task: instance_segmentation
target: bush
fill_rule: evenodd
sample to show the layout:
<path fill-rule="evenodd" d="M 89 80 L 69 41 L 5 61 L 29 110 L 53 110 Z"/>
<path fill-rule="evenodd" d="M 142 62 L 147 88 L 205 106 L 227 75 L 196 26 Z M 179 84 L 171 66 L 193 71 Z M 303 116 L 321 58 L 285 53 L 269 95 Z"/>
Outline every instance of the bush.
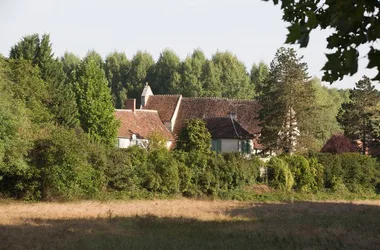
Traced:
<path fill-rule="evenodd" d="M 107 185 L 110 189 L 120 191 L 135 191 L 140 190 L 144 174 L 146 173 L 147 155 L 147 151 L 137 146 L 133 146 L 126 149 L 119 149 L 111 150 L 108 159 L 108 166 L 106 170 L 107 181 Z"/>
<path fill-rule="evenodd" d="M 342 192 L 346 190 L 356 193 L 368 192 L 374 192 L 379 182 L 379 178 L 380 170 L 379 165 L 374 158 L 356 153 L 346 153 L 335 155 L 325 153 L 316 155 L 318 160 L 324 167 L 325 172 L 324 177 L 325 187 L 337 191 Z"/>
<path fill-rule="evenodd" d="M 286 156 L 281 158 L 288 164 L 294 178 L 294 185 L 295 189 L 300 191 L 309 192 L 316 189 L 316 183 L 314 177 L 313 172 L 310 167 L 307 159 L 300 155 L 294 155 L 290 156 Z"/>
<path fill-rule="evenodd" d="M 314 176 L 314 190 L 322 190 L 324 187 L 324 166 L 318 162 L 317 158 L 313 157 L 308 159 L 310 168 L 313 176 Z"/>
<path fill-rule="evenodd" d="M 290 191 L 292 188 L 294 183 L 294 179 L 290 170 L 286 162 L 279 158 L 275 157 L 272 157 L 267 164 L 268 182 L 271 187 L 284 191 Z"/>
<path fill-rule="evenodd" d="M 178 172 L 178 165 L 176 160 L 170 152 L 166 149 L 158 149 L 150 152 L 148 156 L 147 167 L 146 174 L 144 179 L 143 186 L 145 188 L 149 191 L 158 192 L 166 194 L 174 194 L 179 192 L 179 184 L 180 184 Z"/>
<path fill-rule="evenodd" d="M 55 127 L 45 139 L 39 139 L 34 142 L 34 146 L 29 155 L 30 161 L 30 168 L 26 176 L 28 181 L 23 182 L 28 184 L 29 189 L 24 192 L 30 196 L 29 198 L 48 200 L 59 198 L 69 199 L 83 197 L 89 197 L 98 193 L 102 188 L 104 184 L 104 178 L 103 174 L 105 163 L 105 151 L 102 146 L 91 144 L 82 132 Z"/>
<path fill-rule="evenodd" d="M 350 191 L 355 193 L 359 193 L 367 191 L 374 191 L 378 181 L 379 166 L 375 159 L 368 156 L 357 154 L 359 153 L 345 153 L 340 155 L 343 174 L 342 178 L 344 183 Z"/>
<path fill-rule="evenodd" d="M 185 152 L 196 151 L 206 153 L 210 151 L 210 147 L 211 135 L 208 130 L 204 121 L 200 119 L 192 119 L 187 122 L 185 127 L 181 130 L 178 136 L 178 141 L 176 142 L 178 150 L 187 151 Z"/>
<path fill-rule="evenodd" d="M 337 182 L 337 178 L 341 177 L 343 174 L 343 172 L 341 164 L 341 159 L 339 155 L 335 155 L 328 153 L 321 153 L 314 156 L 317 158 L 318 163 L 322 164 L 324 168 L 324 182 L 325 188 L 332 189 L 334 189 Z"/>

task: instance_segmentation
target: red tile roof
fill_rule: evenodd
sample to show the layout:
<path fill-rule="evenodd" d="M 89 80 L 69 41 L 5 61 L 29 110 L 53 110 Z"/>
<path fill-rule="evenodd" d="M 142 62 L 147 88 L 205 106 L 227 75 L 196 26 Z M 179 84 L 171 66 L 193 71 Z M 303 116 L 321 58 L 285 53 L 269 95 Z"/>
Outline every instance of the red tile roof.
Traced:
<path fill-rule="evenodd" d="M 206 126 L 210 133 L 212 138 L 216 138 L 237 139 L 253 139 L 254 135 L 250 133 L 246 130 L 235 120 L 228 117 L 218 117 L 216 118 L 205 118 Z"/>
<path fill-rule="evenodd" d="M 256 134 L 260 133 L 260 130 L 258 116 L 258 110 L 262 107 L 257 101 L 251 100 L 238 100 L 223 98 L 182 98 L 174 130 L 176 136 L 188 120 L 196 118 L 205 119 L 205 118 L 228 117 L 230 113 L 236 113 L 236 119 L 241 126 L 247 131 L 252 134 Z"/>
<path fill-rule="evenodd" d="M 152 95 L 154 96 L 149 96 L 148 100 L 146 104 L 143 109 L 156 110 L 157 110 L 160 117 L 163 122 L 167 122 L 170 121 L 174 113 L 177 104 L 180 97 L 180 95 Z"/>
<path fill-rule="evenodd" d="M 165 139 L 169 140 L 173 140 L 173 136 L 162 122 L 159 117 L 157 111 L 151 110 L 136 110 L 133 113 L 132 110 L 116 110 L 115 115 L 116 119 L 120 121 L 120 126 L 118 132 L 118 137 L 131 138 L 132 134 L 134 134 L 140 139 L 147 139 L 152 132 L 157 132 L 161 134 Z"/>

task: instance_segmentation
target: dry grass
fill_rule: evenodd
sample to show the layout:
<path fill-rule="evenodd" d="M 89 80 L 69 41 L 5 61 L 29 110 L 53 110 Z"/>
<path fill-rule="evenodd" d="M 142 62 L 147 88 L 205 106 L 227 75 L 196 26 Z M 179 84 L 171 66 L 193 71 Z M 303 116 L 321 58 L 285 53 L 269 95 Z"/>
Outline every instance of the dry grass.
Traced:
<path fill-rule="evenodd" d="M 373 249 L 380 247 L 380 201 L 364 201 L 351 203 L 342 201 L 328 202 L 261 203 L 225 201 L 206 201 L 182 199 L 178 200 L 124 201 L 103 202 L 89 201 L 66 203 L 38 203 L 6 202 L 0 203 L 0 249 L 196 249 L 252 249 L 253 245 L 258 249 L 284 248 L 289 249 L 299 248 L 318 249 L 330 248 Z"/>

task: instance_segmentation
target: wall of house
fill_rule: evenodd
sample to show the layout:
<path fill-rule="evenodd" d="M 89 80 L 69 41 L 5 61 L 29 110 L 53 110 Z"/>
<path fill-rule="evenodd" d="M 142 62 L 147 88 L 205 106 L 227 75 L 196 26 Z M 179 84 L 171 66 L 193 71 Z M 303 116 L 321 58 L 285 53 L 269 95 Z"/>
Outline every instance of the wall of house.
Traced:
<path fill-rule="evenodd" d="M 235 153 L 240 152 L 239 140 L 237 139 L 220 139 L 221 143 L 221 153 Z M 254 150 L 253 144 L 253 140 L 249 140 L 249 144 L 251 149 L 251 153 L 255 153 Z"/>
<path fill-rule="evenodd" d="M 130 145 L 131 144 L 130 139 L 124 138 L 117 138 L 117 147 L 120 148 L 128 148 Z"/>
<path fill-rule="evenodd" d="M 221 139 L 221 152 L 224 153 L 232 153 L 239 152 L 239 149 L 238 144 L 239 140 L 237 139 Z"/>
<path fill-rule="evenodd" d="M 117 138 L 117 145 L 115 145 L 119 148 L 128 148 L 128 147 L 136 145 L 141 147 L 145 148 L 148 146 L 149 142 L 149 140 L 143 139 L 138 139 L 135 141 L 131 141 L 131 139 L 123 138 Z M 173 143 L 172 141 L 168 141 L 166 142 L 166 146 L 169 150 L 170 149 Z"/>
<path fill-rule="evenodd" d="M 173 132 L 177 117 L 180 105 L 182 99 L 182 95 L 181 94 L 177 102 L 176 107 L 174 111 L 173 115 L 170 122 L 170 127 L 169 131 L 172 132 Z"/>
<path fill-rule="evenodd" d="M 173 144 L 173 142 L 172 141 L 168 141 L 166 142 L 166 146 L 169 150 Z"/>

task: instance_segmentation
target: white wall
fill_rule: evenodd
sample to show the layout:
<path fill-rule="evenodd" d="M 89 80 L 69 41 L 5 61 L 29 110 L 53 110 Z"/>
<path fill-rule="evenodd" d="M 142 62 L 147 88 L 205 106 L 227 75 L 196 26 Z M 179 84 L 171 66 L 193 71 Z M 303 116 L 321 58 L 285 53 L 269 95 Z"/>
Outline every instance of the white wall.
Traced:
<path fill-rule="evenodd" d="M 130 139 L 124 138 L 117 138 L 118 141 L 117 146 L 119 148 L 128 148 L 130 145 Z"/>
<path fill-rule="evenodd" d="M 238 141 L 240 140 L 236 139 L 221 139 L 221 152 L 224 153 L 232 153 L 239 152 Z"/>
<path fill-rule="evenodd" d="M 170 122 L 170 130 L 168 131 L 173 132 L 177 117 L 180 105 L 182 99 L 182 95 L 181 94 L 177 102 L 176 107 L 174 111 L 173 115 Z"/>
<path fill-rule="evenodd" d="M 123 138 L 117 138 L 117 145 L 115 145 L 119 148 L 128 148 L 128 147 L 136 145 L 141 147 L 146 148 L 149 142 L 148 140 L 144 139 L 139 139 L 135 141 L 132 142 L 131 139 Z M 166 142 L 166 146 L 169 150 L 173 142 L 172 141 L 168 141 Z"/>

